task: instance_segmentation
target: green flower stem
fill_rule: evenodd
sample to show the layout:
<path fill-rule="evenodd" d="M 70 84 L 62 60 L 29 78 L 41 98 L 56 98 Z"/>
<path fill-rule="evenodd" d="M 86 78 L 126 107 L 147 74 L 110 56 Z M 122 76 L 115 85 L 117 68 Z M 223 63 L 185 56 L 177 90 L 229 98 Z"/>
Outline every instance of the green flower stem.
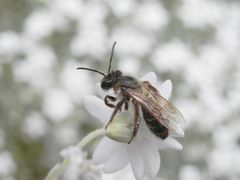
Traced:
<path fill-rule="evenodd" d="M 47 176 L 45 180 L 58 180 L 60 176 L 66 167 L 70 162 L 69 158 L 65 158 L 62 162 L 55 165 L 50 171 Z M 94 131 L 85 136 L 76 146 L 82 150 L 84 148 L 92 141 L 98 137 L 105 134 L 105 130 L 106 129 L 102 128 Z"/>
<path fill-rule="evenodd" d="M 58 180 L 60 176 L 64 170 L 65 168 L 69 163 L 69 159 L 65 158 L 67 159 L 65 159 L 60 163 L 56 164 L 49 172 L 45 180 Z"/>
<path fill-rule="evenodd" d="M 105 128 L 101 128 L 99 129 L 98 129 L 90 133 L 83 138 L 77 145 L 80 149 L 82 149 L 93 140 L 98 137 L 105 134 Z"/>

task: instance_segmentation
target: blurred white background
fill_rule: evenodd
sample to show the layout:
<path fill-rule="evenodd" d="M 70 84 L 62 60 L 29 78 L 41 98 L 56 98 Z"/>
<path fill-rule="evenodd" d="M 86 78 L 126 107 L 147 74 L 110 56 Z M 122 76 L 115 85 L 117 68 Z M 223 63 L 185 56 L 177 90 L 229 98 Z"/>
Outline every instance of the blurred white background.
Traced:
<path fill-rule="evenodd" d="M 181 110 L 186 120 L 185 129 L 186 137 L 178 139 L 184 146 L 183 151 L 173 151 L 161 152 L 162 164 L 157 180 L 240 180 L 240 52 L 240 0 L 146 0 L 141 1 L 127 0 L 123 1 L 113 0 L 70 0 L 66 1 L 58 0 L 0 0 L 0 180 L 39 180 L 46 176 L 49 169 L 60 160 L 59 152 L 63 148 L 76 143 L 89 132 L 99 127 L 99 123 L 88 114 L 83 106 L 83 97 L 88 94 L 95 94 L 95 84 L 102 79 L 97 74 L 75 70 L 79 66 L 93 67 L 106 73 L 112 44 L 117 41 L 113 63 L 113 67 L 134 76 L 139 77 L 150 71 L 156 72 L 160 80 L 171 79 L 173 83 L 173 95 L 170 100 Z M 103 180 L 121 179 L 132 180 L 133 176 L 129 168 L 112 175 L 102 175 Z"/>

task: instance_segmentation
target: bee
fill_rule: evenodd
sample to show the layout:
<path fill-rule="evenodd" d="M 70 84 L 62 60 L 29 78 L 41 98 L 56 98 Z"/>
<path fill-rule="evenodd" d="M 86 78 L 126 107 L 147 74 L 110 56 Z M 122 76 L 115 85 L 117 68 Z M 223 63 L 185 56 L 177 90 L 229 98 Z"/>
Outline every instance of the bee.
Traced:
<path fill-rule="evenodd" d="M 115 70 L 111 71 L 111 67 L 116 41 L 115 41 L 112 47 L 109 65 L 107 74 L 94 69 L 83 67 L 78 67 L 77 69 L 92 71 L 100 74 L 104 77 L 101 81 L 101 88 L 104 90 L 109 90 L 112 88 L 116 95 L 122 98 L 117 102 L 117 98 L 109 95 L 105 95 L 104 101 L 106 105 L 114 109 L 112 114 L 106 126 L 106 129 L 113 120 L 117 113 L 121 111 L 123 107 L 127 111 L 129 107 L 129 103 L 133 103 L 134 119 L 134 124 L 133 133 L 131 139 L 128 143 L 130 144 L 134 138 L 137 134 L 140 122 L 140 112 L 142 112 L 142 115 L 145 122 L 150 131 L 156 136 L 162 139 L 166 139 L 169 135 L 169 132 L 175 132 L 177 129 L 177 124 L 184 120 L 183 116 L 177 108 L 171 103 L 162 96 L 158 91 L 150 82 L 146 81 L 141 81 L 131 76 L 125 75 L 124 76 L 120 70 Z"/>

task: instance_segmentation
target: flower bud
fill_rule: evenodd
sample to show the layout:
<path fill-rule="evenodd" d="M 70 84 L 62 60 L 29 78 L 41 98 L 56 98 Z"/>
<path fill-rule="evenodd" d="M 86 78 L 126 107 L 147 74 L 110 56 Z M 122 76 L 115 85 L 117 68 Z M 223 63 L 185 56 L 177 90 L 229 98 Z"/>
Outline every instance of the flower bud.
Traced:
<path fill-rule="evenodd" d="M 134 127 L 133 118 L 129 118 L 129 113 L 123 112 L 119 114 L 118 114 L 108 126 L 107 126 L 105 134 L 106 134 L 106 136 L 113 140 L 123 143 L 128 143 L 132 140 L 133 132 Z"/>

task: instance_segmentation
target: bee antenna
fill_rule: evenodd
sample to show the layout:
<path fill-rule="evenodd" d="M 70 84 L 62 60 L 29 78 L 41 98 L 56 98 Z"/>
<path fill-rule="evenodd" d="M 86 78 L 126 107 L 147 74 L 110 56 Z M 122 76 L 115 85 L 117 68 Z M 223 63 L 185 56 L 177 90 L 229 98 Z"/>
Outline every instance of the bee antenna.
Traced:
<path fill-rule="evenodd" d="M 107 76 L 103 73 L 97 70 L 89 68 L 82 67 L 78 67 L 77 70 L 82 69 L 82 70 L 86 70 L 98 73 L 104 76 L 105 77 Z"/>
<path fill-rule="evenodd" d="M 112 49 L 110 59 L 108 70 L 108 74 L 110 74 L 111 68 L 112 58 L 113 60 L 114 49 L 117 42 L 115 41 L 112 47 Z"/>

